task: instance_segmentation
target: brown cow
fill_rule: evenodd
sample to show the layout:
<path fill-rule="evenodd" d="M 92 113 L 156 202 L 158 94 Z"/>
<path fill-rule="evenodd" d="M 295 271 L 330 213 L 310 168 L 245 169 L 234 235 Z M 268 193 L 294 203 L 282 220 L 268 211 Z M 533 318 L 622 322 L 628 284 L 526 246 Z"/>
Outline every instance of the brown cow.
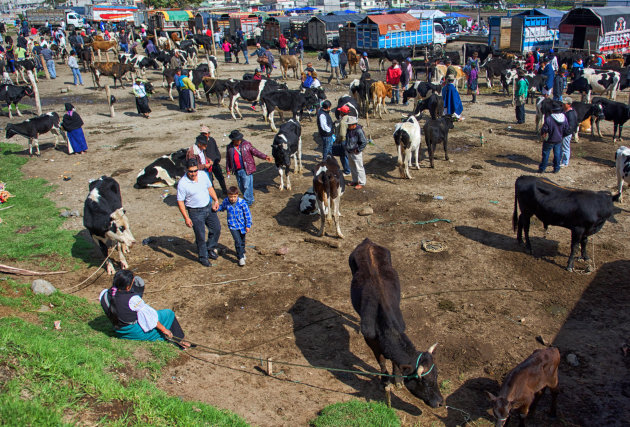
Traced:
<path fill-rule="evenodd" d="M 348 67 L 349 73 L 357 73 L 357 64 L 359 63 L 360 57 L 354 48 L 349 48 L 346 53 L 348 60 Z"/>
<path fill-rule="evenodd" d="M 381 81 L 377 81 L 371 85 L 370 90 L 370 97 L 372 101 L 373 107 L 373 112 L 374 116 L 378 112 L 380 118 L 382 119 L 382 112 L 389 113 L 386 107 L 385 97 L 392 98 L 393 86 L 389 84 L 385 83 Z"/>
<path fill-rule="evenodd" d="M 287 80 L 287 73 L 288 69 L 292 69 L 294 73 L 294 77 L 299 80 L 299 75 L 302 71 L 302 63 L 297 55 L 280 55 L 280 66 L 283 78 L 283 80 Z"/>
<path fill-rule="evenodd" d="M 448 67 L 445 65 L 435 65 L 435 71 L 433 79 L 431 83 L 440 84 L 443 78 L 445 78 L 446 72 Z M 461 66 L 452 66 L 457 70 L 457 75 L 455 76 L 455 80 L 454 84 L 459 90 L 460 82 L 463 89 L 463 82 L 466 81 L 467 77 L 463 70 Z"/>
<path fill-rule="evenodd" d="M 91 47 L 95 51 L 105 51 L 113 50 L 117 55 L 118 53 L 118 45 L 117 41 L 94 41 L 94 42 L 90 44 L 86 44 L 85 46 Z"/>
<path fill-rule="evenodd" d="M 128 72 L 134 73 L 135 69 L 132 63 L 128 63 L 122 64 L 118 62 L 97 62 L 90 66 L 95 83 L 99 89 L 100 87 L 100 82 L 99 80 L 101 75 L 110 76 L 114 78 L 114 88 L 116 88 L 116 79 L 120 80 L 121 88 L 125 88 L 122 82 L 122 77 Z"/>
<path fill-rule="evenodd" d="M 498 396 L 494 396 L 491 392 L 486 392 L 493 404 L 493 414 L 497 418 L 496 427 L 501 427 L 507 422 L 511 410 L 518 410 L 520 414 L 520 427 L 524 427 L 524 421 L 530 411 L 533 415 L 537 403 L 547 387 L 549 388 L 552 396 L 551 411 L 550 415 L 555 418 L 557 398 L 559 392 L 558 383 L 558 368 L 560 360 L 560 354 L 557 348 L 549 348 L 536 350 L 526 359 L 507 374 Z"/>

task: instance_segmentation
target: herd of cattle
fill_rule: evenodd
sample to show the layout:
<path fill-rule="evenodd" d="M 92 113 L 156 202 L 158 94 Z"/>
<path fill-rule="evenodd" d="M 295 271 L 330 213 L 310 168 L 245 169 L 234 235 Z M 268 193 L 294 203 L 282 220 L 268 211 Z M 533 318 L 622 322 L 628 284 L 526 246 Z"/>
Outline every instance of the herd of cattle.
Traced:
<path fill-rule="evenodd" d="M 397 272 L 393 268 L 389 250 L 366 239 L 350 254 L 349 263 L 352 274 L 351 293 L 352 305 L 361 318 L 361 333 L 378 362 L 384 383 L 404 384 L 413 394 L 434 408 L 444 404 L 438 385 L 438 369 L 433 358 L 436 345 L 419 352 L 405 333 L 405 324 L 400 307 L 400 285 Z M 327 98 L 323 88 L 289 90 L 286 84 L 272 79 L 254 80 L 248 74 L 241 80 L 216 78 L 217 64 L 214 57 L 199 65 L 194 44 L 177 46 L 186 63 L 193 67 L 186 70 L 197 87 L 202 87 L 209 105 L 211 94 L 216 95 L 218 105 L 227 97 L 232 118 L 242 117 L 238 107 L 238 99 L 260 103 L 265 120 L 276 134 L 273 139 L 272 154 L 280 176 L 280 190 L 290 189 L 291 158 L 298 173 L 302 170 L 302 127 L 299 122 L 304 113 Z M 551 224 L 571 230 L 571 249 L 567 269 L 572 272 L 577 250 L 581 245 L 581 258 L 587 260 L 586 239 L 600 230 L 613 213 L 613 202 L 621 199 L 623 181 L 630 182 L 630 148 L 622 147 L 615 152 L 619 194 L 564 188 L 545 178 L 521 175 L 515 182 L 513 225 L 519 243 L 524 230 L 527 251 L 533 252 L 529 236 L 530 219 L 534 214 L 543 224 L 546 230 Z M 393 135 L 401 178 L 411 179 L 410 169 L 415 155 L 415 167 L 419 169 L 421 137 L 424 133 L 431 168 L 437 144 L 443 144 L 446 160 L 449 130 L 454 128 L 452 117 L 444 116 L 439 80 L 446 70 L 437 65 L 432 71 L 433 82 L 413 82 L 403 95 L 403 102 L 414 98 L 415 104 L 405 120 L 395 125 Z M 123 205 L 119 184 L 112 177 L 105 176 L 89 183 L 89 192 L 84 205 L 84 224 L 103 253 L 108 274 L 115 272 L 109 256 L 117 250 L 122 269 L 129 267 L 124 255 L 135 242 Z M 558 366 L 560 358 L 557 348 L 536 351 L 508 374 L 498 395 L 489 394 L 498 426 L 506 422 L 512 410 L 518 410 L 523 421 L 546 387 L 552 391 L 552 414 L 558 392 Z M 591 92 L 616 96 L 616 92 L 627 87 L 627 71 L 586 69 L 583 75 L 569 84 L 568 92 L 584 93 L 585 100 L 572 103 L 580 121 L 591 118 L 599 132 L 599 121 L 603 119 L 614 122 L 613 141 L 630 116 L 628 105 L 601 97 L 590 98 Z M 340 223 L 340 202 L 345 189 L 345 179 L 335 158 L 329 157 L 314 165 L 312 187 L 301 199 L 300 212 L 320 214 L 319 236 L 323 236 L 327 223 L 332 223 L 338 237 L 343 238 Z M 349 93 L 338 98 L 337 107 L 347 106 L 354 117 L 387 113 L 384 99 L 392 96 L 392 87 L 365 74 L 351 82 Z M 90 65 L 97 87 L 100 75 L 108 75 L 121 82 L 126 73 L 159 68 L 158 61 L 163 63 L 163 80 L 171 96 L 174 70 L 167 68 L 173 53 L 162 50 L 156 56 L 121 55 L 116 63 L 94 63 Z M 174 186 L 185 171 L 186 148 L 153 161 L 137 175 L 136 188 Z M 29 153 L 34 143 L 39 157 L 38 136 L 50 131 L 60 136 L 59 117 L 56 113 L 49 113 L 20 123 L 6 125 L 6 138 L 19 135 L 29 138 Z M 518 65 L 514 58 L 495 57 L 487 46 L 477 50 L 491 86 L 493 77 L 499 77 L 503 87 L 508 93 Z M 33 97 L 32 87 L 6 84 L 0 86 L 0 100 L 16 106 L 24 96 Z M 536 131 L 542 117 L 551 112 L 556 101 L 541 99 L 536 102 Z M 402 60 L 412 54 L 404 49 L 393 49 L 383 54 L 369 53 L 372 57 Z M 277 128 L 274 122 L 274 113 L 291 112 L 292 118 Z M 431 114 L 422 127 L 417 118 L 425 109 Z M 535 90 L 540 87 L 539 76 L 532 75 L 530 85 Z M 473 47 L 464 45 L 463 58 L 470 57 Z M 454 63 L 460 61 L 459 53 L 448 53 Z M 392 375 L 387 371 L 386 360 L 392 360 Z M 93 49 L 109 47 L 96 44 L 91 45 Z"/>

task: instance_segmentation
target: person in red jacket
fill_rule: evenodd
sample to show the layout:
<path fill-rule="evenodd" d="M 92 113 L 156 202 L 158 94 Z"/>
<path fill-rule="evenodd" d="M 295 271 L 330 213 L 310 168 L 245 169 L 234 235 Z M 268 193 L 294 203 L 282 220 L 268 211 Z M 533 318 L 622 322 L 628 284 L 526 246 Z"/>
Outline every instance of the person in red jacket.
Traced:
<path fill-rule="evenodd" d="M 393 86 L 391 104 L 399 104 L 399 95 L 400 79 L 402 74 L 402 70 L 398 64 L 398 60 L 392 60 L 392 65 L 388 69 L 386 75 L 386 83 L 387 83 Z"/>
<path fill-rule="evenodd" d="M 282 34 L 279 36 L 278 43 L 280 50 L 280 54 L 282 55 L 286 55 L 287 51 L 286 52 L 287 45 L 287 41 L 284 35 Z"/>
<path fill-rule="evenodd" d="M 238 186 L 247 205 L 250 206 L 254 203 L 253 184 L 253 174 L 256 170 L 254 156 L 269 162 L 273 161 L 271 157 L 254 148 L 250 142 L 245 140 L 243 134 L 237 130 L 233 130 L 229 135 L 231 142 L 227 147 L 226 164 L 228 179 L 231 174 L 235 175 L 237 180 Z"/>
<path fill-rule="evenodd" d="M 525 63 L 525 70 L 528 72 L 532 73 L 534 72 L 535 60 L 534 55 L 530 52 L 528 52 L 527 55 Z"/>

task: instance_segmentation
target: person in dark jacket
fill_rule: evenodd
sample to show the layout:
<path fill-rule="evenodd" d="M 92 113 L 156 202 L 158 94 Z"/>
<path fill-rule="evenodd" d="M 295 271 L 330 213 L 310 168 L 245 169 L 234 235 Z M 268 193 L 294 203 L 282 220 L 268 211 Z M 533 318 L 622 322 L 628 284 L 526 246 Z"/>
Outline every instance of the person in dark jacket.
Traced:
<path fill-rule="evenodd" d="M 228 177 L 232 174 L 236 175 L 237 182 L 246 203 L 250 206 L 254 203 L 253 184 L 253 175 L 256 170 L 254 156 L 265 160 L 269 162 L 273 161 L 271 157 L 254 148 L 250 142 L 243 139 L 243 134 L 237 130 L 233 130 L 229 135 L 231 142 L 227 147 L 226 166 Z"/>
<path fill-rule="evenodd" d="M 571 103 L 572 103 L 571 98 L 565 96 L 563 101 L 564 103 L 564 114 L 567 120 L 570 133 L 563 138 L 562 145 L 562 153 L 560 163 L 561 168 L 569 166 L 570 152 L 570 146 L 573 134 L 576 132 L 579 124 L 576 111 L 572 109 Z"/>
<path fill-rule="evenodd" d="M 79 114 L 74 110 L 74 106 L 70 103 L 65 103 L 65 108 L 66 112 L 63 117 L 62 121 L 60 125 L 66 133 L 69 142 L 68 149 L 68 154 L 75 154 L 73 153 L 83 154 L 88 148 L 82 127 L 84 123 Z"/>
<path fill-rule="evenodd" d="M 545 78 L 544 84 L 542 93 L 546 99 L 553 93 L 555 73 L 551 64 L 548 58 L 544 58 L 541 63 L 542 74 Z"/>
<path fill-rule="evenodd" d="M 562 68 L 558 69 L 557 73 L 554 79 L 553 90 L 553 100 L 562 101 L 564 91 L 566 87 L 567 81 L 565 64 Z"/>
<path fill-rule="evenodd" d="M 209 135 L 211 130 L 206 125 L 201 126 L 200 135 L 196 137 L 196 142 L 205 141 L 207 146 L 205 150 L 205 156 L 211 164 L 211 172 L 219 183 L 224 197 L 227 197 L 227 189 L 221 166 L 220 167 L 221 155 L 215 139 Z"/>
<path fill-rule="evenodd" d="M 342 50 L 339 56 L 339 62 L 340 70 L 342 78 L 343 79 L 347 78 L 346 65 L 347 67 L 348 62 L 348 58 L 346 52 Z"/>
<path fill-rule="evenodd" d="M 322 155 L 324 161 L 332 152 L 332 147 L 335 140 L 335 131 L 333 121 L 330 115 L 331 103 L 329 100 L 325 100 L 317 113 L 317 121 L 318 133 L 322 140 Z"/>
<path fill-rule="evenodd" d="M 184 333 L 173 311 L 169 309 L 155 310 L 143 301 L 142 297 L 145 289 L 145 283 L 141 277 L 135 275 L 129 270 L 120 270 L 114 275 L 112 287 L 101 292 L 99 298 L 103 310 L 112 323 L 117 336 L 123 339 L 149 341 L 162 341 L 166 338 L 173 341 L 182 349 L 194 347 L 191 343 L 184 341 Z"/>
<path fill-rule="evenodd" d="M 541 134 L 543 141 L 542 156 L 542 160 L 539 166 L 538 173 L 543 173 L 547 166 L 550 153 L 552 149 L 554 154 L 553 165 L 553 173 L 560 172 L 560 162 L 563 138 L 570 133 L 569 125 L 566 117 L 563 113 L 563 108 L 559 106 L 552 107 L 552 113 L 545 118 L 544 123 L 541 129 Z"/>
<path fill-rule="evenodd" d="M 349 185 L 354 187 L 356 189 L 360 189 L 364 187 L 366 183 L 366 176 L 363 161 L 363 157 L 362 153 L 368 142 L 361 126 L 357 124 L 357 117 L 349 117 L 348 123 L 348 127 L 343 145 L 351 167 L 352 181 Z"/>

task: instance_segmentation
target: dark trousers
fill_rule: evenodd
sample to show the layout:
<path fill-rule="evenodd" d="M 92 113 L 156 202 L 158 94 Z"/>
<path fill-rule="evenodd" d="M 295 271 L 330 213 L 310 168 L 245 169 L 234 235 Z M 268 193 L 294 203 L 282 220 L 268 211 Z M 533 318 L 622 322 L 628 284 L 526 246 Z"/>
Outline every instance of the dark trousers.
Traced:
<path fill-rule="evenodd" d="M 227 189 L 221 166 L 219 162 L 215 161 L 212 168 L 212 172 L 214 176 L 218 182 L 225 196 L 227 193 Z"/>
<path fill-rule="evenodd" d="M 230 231 L 234 240 L 235 246 L 236 255 L 238 260 L 242 259 L 245 254 L 245 248 L 246 234 L 243 234 L 240 230 L 236 229 L 230 229 Z"/>
<path fill-rule="evenodd" d="M 542 154 L 542 160 L 539 166 L 538 173 L 543 173 L 547 166 L 550 153 L 553 150 L 554 157 L 553 162 L 553 169 L 554 173 L 560 171 L 560 163 L 562 151 L 562 142 L 556 143 L 543 143 Z"/>
<path fill-rule="evenodd" d="M 341 144 L 335 144 L 332 146 L 332 150 L 331 152 L 333 156 L 338 156 L 341 162 L 342 167 L 343 171 L 344 174 L 348 174 L 351 172 L 350 169 L 349 163 L 346 154 L 346 152 Z"/>
<path fill-rule="evenodd" d="M 208 259 L 208 251 L 216 249 L 221 230 L 221 226 L 216 212 L 213 212 L 209 203 L 209 205 L 203 208 L 188 208 L 189 217 L 190 217 L 193 223 L 193 230 L 195 234 L 195 239 L 198 251 L 199 259 Z M 205 232 L 206 225 L 208 228 L 208 238 L 206 243 Z"/>
<path fill-rule="evenodd" d="M 184 338 L 184 333 L 176 317 L 175 317 L 169 329 L 172 333 L 174 337 L 179 338 Z"/>
<path fill-rule="evenodd" d="M 525 123 L 525 105 L 523 104 L 519 105 L 518 104 L 515 108 L 516 118 L 518 123 Z"/>

